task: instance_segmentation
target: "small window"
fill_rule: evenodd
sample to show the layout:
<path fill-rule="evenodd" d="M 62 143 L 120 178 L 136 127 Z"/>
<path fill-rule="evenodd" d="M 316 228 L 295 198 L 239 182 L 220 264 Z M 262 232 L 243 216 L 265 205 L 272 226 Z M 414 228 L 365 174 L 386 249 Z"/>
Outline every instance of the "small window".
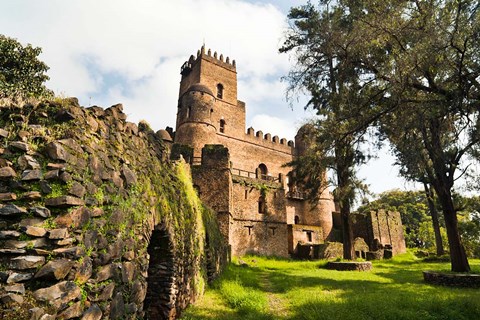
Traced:
<path fill-rule="evenodd" d="M 191 110 L 192 108 L 190 105 L 187 109 L 186 119 L 187 117 L 187 119 L 190 118 L 191 114 Z"/>
<path fill-rule="evenodd" d="M 277 228 L 273 227 L 270 227 L 270 228 L 272 231 L 272 235 L 275 235 L 275 229 Z"/>
<path fill-rule="evenodd" d="M 218 84 L 217 87 L 217 98 L 222 99 L 223 99 L 223 94 L 224 88 L 222 84 Z"/>
<path fill-rule="evenodd" d="M 251 235 L 251 229 L 254 227 L 252 226 L 245 226 L 248 230 L 248 235 Z"/>
<path fill-rule="evenodd" d="M 245 200 L 249 199 L 248 198 L 248 190 L 245 190 Z"/>
<path fill-rule="evenodd" d="M 301 223 L 300 222 L 300 220 L 299 216 L 296 215 L 294 219 L 294 223 L 297 224 Z"/>
<path fill-rule="evenodd" d="M 265 198 L 262 196 L 261 196 L 258 201 L 258 213 L 263 213 L 261 214 L 265 213 Z"/>
<path fill-rule="evenodd" d="M 225 120 L 221 119 L 220 122 L 220 131 L 221 133 L 225 133 L 225 124 L 226 124 Z"/>
<path fill-rule="evenodd" d="M 312 242 L 312 231 L 306 231 L 307 239 L 308 242 Z"/>

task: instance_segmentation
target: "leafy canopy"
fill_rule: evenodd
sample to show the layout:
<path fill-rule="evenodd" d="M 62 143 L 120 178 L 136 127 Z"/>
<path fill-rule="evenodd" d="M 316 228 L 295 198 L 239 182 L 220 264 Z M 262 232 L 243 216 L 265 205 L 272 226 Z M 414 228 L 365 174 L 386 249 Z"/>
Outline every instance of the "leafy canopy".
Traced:
<path fill-rule="evenodd" d="M 21 98 L 34 97 L 51 96 L 52 92 L 43 85 L 49 78 L 45 73 L 49 68 L 46 64 L 38 59 L 38 55 L 43 51 L 38 47 L 33 47 L 29 44 L 24 46 L 15 39 L 0 34 L 0 98 L 15 97 L 23 97 Z"/>

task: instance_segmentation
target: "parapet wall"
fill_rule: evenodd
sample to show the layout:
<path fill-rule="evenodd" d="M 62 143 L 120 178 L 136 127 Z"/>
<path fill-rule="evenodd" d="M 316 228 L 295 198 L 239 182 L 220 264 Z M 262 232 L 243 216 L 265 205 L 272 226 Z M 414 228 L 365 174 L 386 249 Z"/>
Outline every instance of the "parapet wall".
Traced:
<path fill-rule="evenodd" d="M 295 146 L 294 142 L 292 140 L 288 140 L 284 138 L 280 138 L 277 136 L 273 136 L 269 133 L 264 133 L 260 130 L 255 132 L 255 131 L 251 126 L 247 131 L 244 137 L 245 141 L 263 146 L 265 147 L 274 149 L 280 151 L 287 152 L 291 153 Z"/>
<path fill-rule="evenodd" d="M 75 98 L 22 106 L 0 106 L 0 319 L 33 319 L 109 319 L 174 319 L 203 289 L 204 277 L 214 278 L 225 261 L 225 246 L 213 212 L 205 208 L 198 199 L 191 183 L 188 166 L 181 163 L 173 164 L 167 161 L 161 139 L 145 124 L 136 125 L 128 122 L 120 104 L 105 110 L 99 107 L 81 108 Z"/>

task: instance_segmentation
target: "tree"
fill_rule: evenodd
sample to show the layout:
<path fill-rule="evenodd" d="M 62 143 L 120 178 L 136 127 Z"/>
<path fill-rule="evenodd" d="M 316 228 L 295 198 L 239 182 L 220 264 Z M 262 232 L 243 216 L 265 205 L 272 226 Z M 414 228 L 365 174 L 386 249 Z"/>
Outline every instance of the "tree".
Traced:
<path fill-rule="evenodd" d="M 316 12 L 321 18 L 327 12 L 336 12 L 337 16 L 326 20 L 340 22 L 331 24 L 323 23 L 324 31 L 316 32 L 312 24 L 319 24 L 313 19 L 307 19 L 297 26 L 301 32 L 286 40 L 301 46 L 310 48 L 310 54 L 296 61 L 307 70 L 315 69 L 319 65 L 328 68 L 328 59 L 315 59 L 318 48 L 332 46 L 337 49 L 336 53 L 344 52 L 349 64 L 343 64 L 343 56 L 334 56 L 332 68 L 347 68 L 348 72 L 359 75 L 355 92 L 352 86 L 348 96 L 354 96 L 354 100 L 339 99 L 350 104 L 351 116 L 361 119 L 356 126 L 348 129 L 348 133 L 361 132 L 368 125 L 374 125 L 379 119 L 389 116 L 395 118 L 397 133 L 401 135 L 411 130 L 412 134 L 418 135 L 420 143 L 411 146 L 411 153 L 423 152 L 430 165 L 424 168 L 429 182 L 433 187 L 441 205 L 448 237 L 452 271 L 464 272 L 470 269 L 458 228 L 458 221 L 452 192 L 456 178 L 466 169 L 464 159 L 478 148 L 480 140 L 478 111 L 480 104 L 480 18 L 478 2 L 462 0 L 388 0 L 383 1 L 367 0 L 340 0 L 334 1 L 322 0 L 318 11 L 310 5 L 310 10 Z M 332 83 L 324 80 L 316 74 L 306 72 L 302 78 L 311 77 L 317 79 L 313 87 L 300 83 L 300 87 L 306 88 L 314 96 L 327 90 Z M 328 33 L 336 35 L 328 39 L 320 35 Z M 336 101 L 335 97 L 326 95 L 327 101 Z M 348 34 L 346 41 L 343 35 Z M 377 94 L 382 95 L 375 100 Z"/>
<path fill-rule="evenodd" d="M 0 98 L 11 97 L 39 97 L 52 95 L 52 92 L 46 88 L 44 84 L 50 78 L 44 73 L 50 68 L 36 57 L 41 53 L 41 48 L 37 47 L 33 47 L 29 44 L 24 46 L 15 39 L 0 35 Z"/>
<path fill-rule="evenodd" d="M 339 206 L 342 220 L 344 259 L 354 259 L 353 235 L 351 209 L 356 193 L 361 185 L 356 177 L 355 170 L 356 166 L 364 162 L 367 157 L 360 147 L 364 143 L 367 127 L 361 125 L 361 117 L 352 117 L 353 106 L 364 106 L 369 97 L 369 85 L 362 82 L 362 76 L 355 67 L 353 55 L 349 48 L 356 40 L 352 35 L 350 21 L 344 19 L 345 15 L 341 8 L 330 9 L 327 3 L 320 13 L 309 2 L 307 5 L 290 9 L 289 18 L 292 22 L 290 30 L 280 52 L 291 53 L 296 60 L 295 67 L 286 78 L 290 84 L 289 93 L 304 91 L 308 92 L 310 99 L 307 106 L 316 110 L 318 117 L 314 120 L 305 134 L 309 139 L 308 147 L 304 154 L 291 163 L 294 167 L 296 180 L 303 183 L 303 188 L 307 189 L 310 200 L 315 201 L 327 183 L 323 174 L 327 168 L 333 169 L 336 176 L 334 197 Z M 364 91 L 365 95 L 358 95 L 358 91 Z"/>
<path fill-rule="evenodd" d="M 439 222 L 438 213 L 435 203 L 435 194 L 429 179 L 428 172 L 432 170 L 432 164 L 429 160 L 428 155 L 423 149 L 423 140 L 421 135 L 418 131 L 418 119 L 413 119 L 407 122 L 397 120 L 412 117 L 416 117 L 416 115 L 410 113 L 410 108 L 403 108 L 393 113 L 387 114 L 382 117 L 380 121 L 380 131 L 390 142 L 393 151 L 397 159 L 395 164 L 400 166 L 399 174 L 409 181 L 419 182 L 423 184 L 433 226 L 436 246 L 438 256 L 444 255 L 444 251 Z"/>
<path fill-rule="evenodd" d="M 430 165 L 424 167 L 428 180 L 434 188 L 442 207 L 449 243 L 452 271 L 466 272 L 470 270 L 466 254 L 459 235 L 457 216 L 452 192 L 458 171 L 465 170 L 466 166 L 463 161 L 467 155 L 476 149 L 480 140 L 478 111 L 480 94 L 480 85 L 478 81 L 480 74 L 480 41 L 480 19 L 477 2 L 457 0 L 393 1 L 383 1 L 380 6 L 374 1 L 363 1 L 364 8 L 353 18 L 359 23 L 355 26 L 368 37 L 364 49 L 383 57 L 377 60 L 372 54 L 363 55 L 362 62 L 374 76 L 378 83 L 389 87 L 388 94 L 382 102 L 391 115 L 395 116 L 400 134 L 412 129 L 420 137 L 421 145 L 414 145 L 419 148 L 410 151 L 424 153 Z"/>

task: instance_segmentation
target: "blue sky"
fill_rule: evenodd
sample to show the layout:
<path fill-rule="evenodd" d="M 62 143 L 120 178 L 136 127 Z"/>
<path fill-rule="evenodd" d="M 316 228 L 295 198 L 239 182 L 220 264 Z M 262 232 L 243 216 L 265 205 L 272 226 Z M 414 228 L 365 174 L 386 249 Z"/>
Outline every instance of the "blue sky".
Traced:
<path fill-rule="evenodd" d="M 41 58 L 50 66 L 48 86 L 58 94 L 78 97 L 83 106 L 97 105 L 105 107 L 122 102 L 129 121 L 147 120 L 155 130 L 174 125 L 181 64 L 205 42 L 205 46 L 236 60 L 238 76 L 238 98 L 247 103 L 247 126 L 292 140 L 297 129 L 312 113 L 303 111 L 304 98 L 294 104 L 293 111 L 285 100 L 286 84 L 279 79 L 288 73 L 291 63 L 288 56 L 277 54 L 288 24 L 286 15 L 290 7 L 304 4 L 306 0 L 257 1 L 249 0 L 178 0 L 172 1 L 160 0 L 71 0 L 17 0 L 13 1 L 3 0 L 0 4 L 0 33 L 43 48 Z M 391 164 L 393 160 L 386 150 L 380 153 L 380 158 L 361 170 L 360 174 L 375 192 L 396 188 L 412 187 L 396 177 L 397 171 Z"/>

